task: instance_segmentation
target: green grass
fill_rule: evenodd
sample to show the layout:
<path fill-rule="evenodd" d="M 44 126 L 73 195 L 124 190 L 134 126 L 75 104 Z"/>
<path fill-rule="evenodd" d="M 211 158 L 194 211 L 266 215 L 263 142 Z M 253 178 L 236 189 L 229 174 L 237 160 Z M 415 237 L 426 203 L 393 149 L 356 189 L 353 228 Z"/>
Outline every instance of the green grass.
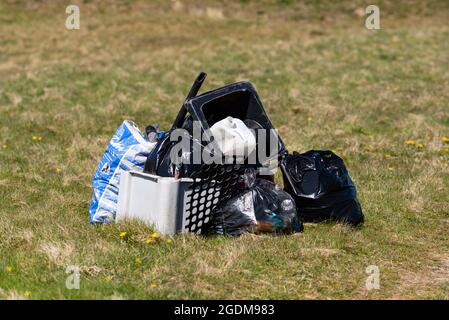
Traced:
<path fill-rule="evenodd" d="M 178 298 L 236 298 L 429 299 L 449 297 L 449 146 L 440 139 L 449 136 L 449 7 L 447 1 L 379 1 L 382 30 L 374 31 L 364 29 L 364 2 L 306 1 L 272 1 L 207 2 L 183 1 L 181 5 L 166 1 L 78 2 L 81 10 L 81 30 L 69 31 L 64 28 L 66 1 L 5 1 L 0 6 L 0 297 L 41 299 Z M 293 236 L 246 235 L 238 239 L 181 235 L 150 245 L 145 243 L 152 229 L 139 224 L 93 226 L 88 223 L 88 208 L 91 197 L 90 178 L 112 134 L 124 119 L 134 119 L 141 127 L 156 122 L 168 129 L 192 81 L 201 69 L 209 73 L 203 91 L 246 78 L 254 83 L 272 121 L 279 130 L 289 150 L 332 149 L 343 157 L 357 186 L 366 219 L 364 227 L 356 230 L 334 223 L 306 224 L 304 234 Z M 81 290 L 68 290 L 65 286 L 67 265 L 81 266 Z M 381 273 L 380 290 L 366 290 L 367 266 L 378 265 Z M 129 236 L 125 241 L 118 234 L 125 230 Z M 411 138 L 416 145 L 404 143 Z"/>

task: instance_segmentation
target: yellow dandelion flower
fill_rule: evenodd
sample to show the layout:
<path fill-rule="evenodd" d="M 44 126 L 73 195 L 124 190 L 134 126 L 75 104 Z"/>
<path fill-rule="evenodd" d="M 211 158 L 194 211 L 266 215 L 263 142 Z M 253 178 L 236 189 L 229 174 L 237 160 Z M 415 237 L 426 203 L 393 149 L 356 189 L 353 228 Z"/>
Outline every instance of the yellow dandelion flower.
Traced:
<path fill-rule="evenodd" d="M 14 270 L 13 269 L 11 266 L 7 266 L 5 269 L 6 272 L 10 273 Z"/>
<path fill-rule="evenodd" d="M 138 265 L 142 264 L 142 260 L 141 259 L 137 257 L 135 260 L 135 263 Z"/>
<path fill-rule="evenodd" d="M 41 136 L 33 135 L 32 137 L 32 141 L 38 142 L 36 141 L 42 141 L 42 137 Z"/>
<path fill-rule="evenodd" d="M 388 167 L 388 171 L 390 172 L 394 172 L 396 170 L 392 167 Z"/>
<path fill-rule="evenodd" d="M 155 238 L 159 238 L 159 234 L 157 232 L 153 232 L 151 235 L 151 237 L 157 239 Z"/>
<path fill-rule="evenodd" d="M 28 291 L 28 290 L 24 292 L 24 296 L 29 297 L 31 296 L 31 291 Z"/>
<path fill-rule="evenodd" d="M 166 242 L 168 244 L 172 244 L 173 242 L 173 240 L 171 239 L 167 239 Z"/>
<path fill-rule="evenodd" d="M 417 143 L 413 140 L 407 140 L 405 143 L 408 145 L 414 145 Z"/>
<path fill-rule="evenodd" d="M 425 145 L 421 143 L 419 143 L 418 145 L 417 143 L 417 148 L 420 149 L 424 149 L 425 147 Z"/>
<path fill-rule="evenodd" d="M 147 244 L 151 244 L 155 243 L 155 240 L 152 238 L 148 238 L 146 241 Z"/>
<path fill-rule="evenodd" d="M 124 232 L 120 232 L 119 236 L 122 238 L 126 237 L 127 236 L 127 232 L 123 231 Z"/>
<path fill-rule="evenodd" d="M 8 145 L 7 144 L 3 144 L 2 147 L 3 151 L 4 150 L 8 149 Z"/>
<path fill-rule="evenodd" d="M 151 283 L 150 288 L 153 289 L 157 288 L 157 284 L 155 283 Z"/>
<path fill-rule="evenodd" d="M 441 142 L 445 143 L 449 143 L 449 138 L 445 136 L 441 138 Z"/>
<path fill-rule="evenodd" d="M 57 168 L 56 171 L 58 173 L 62 173 L 63 170 L 61 168 Z"/>

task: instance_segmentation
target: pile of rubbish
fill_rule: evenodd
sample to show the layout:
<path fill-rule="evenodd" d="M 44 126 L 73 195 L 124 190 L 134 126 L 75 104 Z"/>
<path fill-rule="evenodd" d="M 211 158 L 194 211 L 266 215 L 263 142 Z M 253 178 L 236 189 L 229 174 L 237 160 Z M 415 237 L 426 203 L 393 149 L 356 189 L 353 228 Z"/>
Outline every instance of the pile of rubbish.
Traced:
<path fill-rule="evenodd" d="M 303 222 L 313 222 L 333 220 L 356 226 L 361 225 L 364 219 L 354 184 L 342 159 L 330 151 L 313 150 L 302 153 L 294 152 L 290 153 L 271 123 L 253 86 L 248 82 L 239 82 L 198 95 L 199 90 L 206 77 L 206 73 L 199 73 L 171 128 L 166 131 L 159 130 L 157 125 L 148 125 L 143 134 L 131 120 L 124 121 L 112 138 L 95 172 L 93 179 L 93 197 L 89 211 L 91 223 L 109 223 L 117 221 L 119 216 L 136 217 L 169 232 L 190 232 L 238 236 L 246 232 L 288 234 L 303 231 Z M 280 168 L 283 179 L 283 188 L 275 184 L 275 172 Z"/>

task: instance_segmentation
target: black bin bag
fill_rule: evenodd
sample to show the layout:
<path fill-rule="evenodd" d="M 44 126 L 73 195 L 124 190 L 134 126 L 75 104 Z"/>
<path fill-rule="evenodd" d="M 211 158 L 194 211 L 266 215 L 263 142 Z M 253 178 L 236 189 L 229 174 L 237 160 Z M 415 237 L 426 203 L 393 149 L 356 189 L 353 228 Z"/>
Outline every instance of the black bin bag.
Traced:
<path fill-rule="evenodd" d="M 289 194 L 274 183 L 265 179 L 257 178 L 253 187 L 252 192 L 255 215 L 257 222 L 257 232 L 264 233 L 276 233 L 289 234 L 302 231 L 303 230 L 302 223 L 298 217 L 296 205 L 294 200 L 290 194 Z"/>
<path fill-rule="evenodd" d="M 243 178 L 245 181 L 244 186 L 238 195 L 221 204 L 217 209 L 212 219 L 210 233 L 232 236 L 238 236 L 246 232 L 288 234 L 303 231 L 302 224 L 298 217 L 294 199 L 286 192 L 277 186 L 272 182 L 265 179 L 257 178 L 254 173 L 248 176 L 248 169 Z"/>
<path fill-rule="evenodd" d="M 281 168 L 283 173 L 285 190 L 291 194 L 295 200 L 299 215 L 302 220 L 306 222 L 316 222 L 331 219 L 347 223 L 356 226 L 363 223 L 364 218 L 360 204 L 357 198 L 356 188 L 348 172 L 342 159 L 330 151 L 312 150 L 301 154 L 295 152 L 292 154 L 287 154 L 281 162 Z"/>
<path fill-rule="evenodd" d="M 236 196 L 223 203 L 216 209 L 211 221 L 209 229 L 209 234 L 217 234 L 231 236 L 239 236 L 247 232 L 254 232 L 257 226 L 257 222 L 255 216 L 254 208 L 251 191 L 247 191 L 244 193 Z"/>
<path fill-rule="evenodd" d="M 171 141 L 170 137 L 171 131 L 169 131 L 160 139 L 150 153 L 145 164 L 144 172 L 155 174 L 164 177 L 174 177 L 177 169 L 181 177 L 192 177 L 193 173 L 202 169 L 201 164 L 194 164 L 193 157 L 193 152 L 203 153 L 206 148 L 200 141 L 193 139 L 191 135 L 186 131 L 180 131 L 185 141 L 189 141 L 189 148 L 183 152 L 180 149 L 175 160 L 178 160 L 174 163 L 171 158 L 171 151 L 178 141 L 179 140 Z"/>

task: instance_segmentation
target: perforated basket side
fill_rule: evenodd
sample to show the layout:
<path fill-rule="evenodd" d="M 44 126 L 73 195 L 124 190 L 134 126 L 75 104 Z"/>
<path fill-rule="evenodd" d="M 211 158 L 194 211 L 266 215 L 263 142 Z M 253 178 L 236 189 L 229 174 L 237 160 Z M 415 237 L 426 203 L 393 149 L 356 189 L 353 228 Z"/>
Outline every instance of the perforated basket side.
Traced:
<path fill-rule="evenodd" d="M 212 216 L 216 208 L 220 206 L 225 201 L 237 195 L 241 191 L 237 186 L 239 179 L 243 174 L 246 167 L 237 164 L 225 165 L 206 165 L 202 166 L 202 170 L 199 170 L 192 175 L 194 182 L 190 187 L 185 200 L 185 213 L 184 230 L 196 233 L 207 233 Z"/>

